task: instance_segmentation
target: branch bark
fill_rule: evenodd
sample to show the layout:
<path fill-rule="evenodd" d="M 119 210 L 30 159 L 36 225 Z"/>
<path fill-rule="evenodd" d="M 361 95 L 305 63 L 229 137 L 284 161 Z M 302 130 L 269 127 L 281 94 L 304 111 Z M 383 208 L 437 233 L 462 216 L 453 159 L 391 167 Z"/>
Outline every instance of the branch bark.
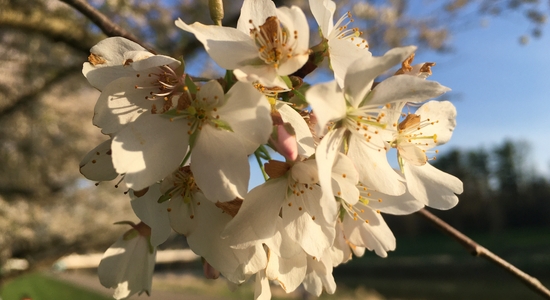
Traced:
<path fill-rule="evenodd" d="M 83 0 L 59 0 L 66 3 L 79 11 L 89 19 L 101 29 L 103 33 L 110 37 L 116 36 L 120 36 L 136 42 L 149 51 L 156 54 L 154 50 L 147 46 L 135 36 L 131 33 L 122 28 L 113 22 L 106 16 L 98 10 L 85 1 Z"/>
<path fill-rule="evenodd" d="M 463 246 L 472 255 L 484 258 L 504 269 L 513 275 L 535 292 L 547 299 L 550 299 L 550 291 L 536 278 L 532 277 L 484 247 L 480 245 L 456 229 L 427 210 L 422 208 L 418 213 L 419 214 L 441 230 L 450 236 Z"/>

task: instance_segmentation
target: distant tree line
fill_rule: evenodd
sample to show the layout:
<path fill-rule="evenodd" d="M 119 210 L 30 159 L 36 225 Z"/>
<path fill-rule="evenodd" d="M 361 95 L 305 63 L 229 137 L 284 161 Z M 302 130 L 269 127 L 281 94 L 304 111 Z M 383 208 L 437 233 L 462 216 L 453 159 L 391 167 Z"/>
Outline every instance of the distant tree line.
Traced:
<path fill-rule="evenodd" d="M 527 158 L 529 153 L 529 143 L 522 141 L 506 140 L 488 150 L 484 148 L 470 149 L 462 149 L 456 148 L 437 156 L 436 160 L 432 162 L 436 167 L 461 179 L 464 184 L 464 193 L 459 195 L 460 203 L 450 211 L 432 211 L 436 214 L 460 230 L 467 232 L 498 232 L 518 228 L 537 228 L 550 226 L 550 182 L 548 178 L 538 173 L 531 163 Z M 436 230 L 420 218 L 413 215 L 405 219 L 388 217 L 391 229 L 398 233 L 411 235 L 429 232 Z"/>

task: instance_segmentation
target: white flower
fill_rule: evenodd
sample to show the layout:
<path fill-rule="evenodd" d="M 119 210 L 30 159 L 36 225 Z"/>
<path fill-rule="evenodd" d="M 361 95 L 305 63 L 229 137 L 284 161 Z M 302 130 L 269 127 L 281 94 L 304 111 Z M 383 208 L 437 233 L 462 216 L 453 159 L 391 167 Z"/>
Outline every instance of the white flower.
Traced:
<path fill-rule="evenodd" d="M 398 131 L 394 134 L 394 138 L 391 142 L 391 146 L 397 148 L 400 167 L 406 179 L 408 189 L 413 196 L 422 203 L 428 206 L 440 209 L 450 209 L 458 203 L 458 198 L 455 194 L 463 193 L 463 184 L 458 178 L 437 169 L 429 164 L 426 152 L 438 145 L 446 143 L 451 137 L 455 126 L 456 110 L 453 104 L 448 101 L 430 101 L 421 106 L 414 114 L 408 114 L 404 120 L 398 125 Z"/>
<path fill-rule="evenodd" d="M 313 159 L 291 163 L 271 161 L 266 165 L 266 172 L 272 177 L 267 182 L 253 189 L 246 197 L 237 215 L 228 225 L 223 234 L 224 237 L 232 236 L 234 245 L 245 245 L 274 237 L 277 232 L 277 220 L 282 217 L 282 225 L 290 238 L 300 245 L 307 254 L 319 257 L 332 245 L 335 235 L 334 225 L 338 214 L 337 205 L 334 196 L 350 193 L 350 186 L 355 189 L 355 193 L 351 189 L 352 197 L 358 198 L 358 192 L 354 187 L 357 182 L 357 176 L 353 176 L 353 169 L 345 168 L 343 164 L 336 164 L 329 177 L 334 179 L 334 189 L 335 195 L 324 194 L 319 186 L 319 178 L 316 161 Z"/>
<path fill-rule="evenodd" d="M 156 253 L 156 249 L 149 243 L 150 228 L 143 223 L 139 223 L 132 229 L 119 238 L 104 254 L 98 267 L 98 274 L 101 284 L 108 288 L 116 288 L 113 297 L 116 299 L 124 299 L 136 293 L 140 294 L 144 292 L 150 296 Z"/>
<path fill-rule="evenodd" d="M 265 269 L 267 262 L 266 254 L 261 244 L 245 249 L 231 249 L 229 240 L 220 238 L 220 234 L 232 218 L 231 211 L 226 212 L 210 201 L 206 199 L 202 192 L 197 187 L 188 166 L 179 169 L 162 182 L 162 191 L 170 198 L 168 212 L 171 226 L 177 232 L 185 235 L 190 248 L 197 254 L 203 257 L 209 265 L 219 272 L 232 282 L 239 284 L 243 282 L 251 275 L 256 273 L 261 269 Z"/>
<path fill-rule="evenodd" d="M 300 8 L 294 6 L 290 8 L 285 7 L 277 8 L 271 0 L 245 0 L 242 7 L 240 17 L 236 29 L 218 26 L 208 26 L 198 23 L 188 25 L 180 19 L 175 22 L 178 27 L 195 35 L 215 62 L 224 69 L 233 70 L 238 79 L 253 82 L 258 82 L 265 86 L 278 86 L 287 89 L 287 84 L 279 77 L 292 74 L 305 64 L 309 55 L 309 29 L 306 17 Z"/>
<path fill-rule="evenodd" d="M 361 33 L 357 28 L 350 28 L 349 26 L 353 20 L 349 12 L 345 14 L 334 24 L 333 17 L 336 7 L 335 1 L 327 0 L 309 0 L 310 8 L 314 17 L 319 25 L 322 35 L 327 41 L 329 56 L 332 69 L 333 69 L 335 78 L 339 85 L 343 88 L 345 74 L 349 66 L 356 60 L 363 57 L 373 56 L 368 49 L 368 43 L 363 39 L 359 37 Z"/>
<path fill-rule="evenodd" d="M 139 45 L 122 37 L 112 37 L 101 41 L 90 50 L 89 62 L 83 64 L 83 73 L 91 84 L 102 91 L 94 110 L 93 124 L 101 128 L 103 134 L 112 134 L 117 132 L 126 124 L 133 121 L 141 114 L 150 110 L 158 110 L 162 112 L 167 103 L 171 106 L 173 96 L 177 99 L 183 86 L 183 76 L 176 74 L 175 70 L 181 63 L 176 59 L 166 56 L 152 54 Z"/>
<path fill-rule="evenodd" d="M 138 190 L 148 186 L 170 174 L 181 164 L 190 146 L 192 153 L 192 161 L 191 166 L 196 182 L 208 199 L 212 201 L 230 201 L 238 197 L 243 198 L 246 193 L 249 176 L 248 155 L 254 152 L 258 146 L 266 142 L 272 130 L 269 104 L 263 95 L 247 83 L 237 82 L 225 96 L 221 85 L 216 81 L 210 81 L 201 87 L 194 98 L 190 96 L 186 107 L 181 109 L 173 109 L 164 114 L 142 114 L 135 121 L 130 123 L 114 136 L 112 145 L 113 163 L 117 172 L 125 174 L 125 180 L 128 187 Z"/>
<path fill-rule="evenodd" d="M 392 66 L 406 58 L 414 51 L 415 47 L 406 47 L 389 50 L 383 57 L 370 57 L 357 60 L 348 70 L 342 90 L 335 81 L 314 86 L 306 92 L 306 98 L 311 105 L 318 121 L 317 128 L 318 135 L 323 135 L 328 125 L 332 124 L 328 133 L 324 136 L 316 150 L 316 158 L 320 174 L 320 183 L 325 192 L 331 194 L 331 188 L 329 175 L 337 152 L 341 150 L 342 142 L 346 140 L 344 147 L 359 173 L 359 181 L 382 192 L 392 195 L 399 195 L 405 192 L 401 176 L 395 172 L 388 162 L 386 156 L 387 146 L 384 131 L 396 130 L 385 119 L 384 107 L 387 103 L 410 101 L 416 102 L 440 95 L 449 89 L 436 82 L 428 81 L 412 76 L 393 76 L 383 81 L 371 90 L 374 79 Z"/>
<path fill-rule="evenodd" d="M 307 270 L 305 278 L 303 283 L 305 290 L 314 295 L 319 297 L 324 289 L 328 294 L 334 294 L 336 290 L 336 284 L 334 278 L 332 274 L 333 267 L 332 260 L 330 254 L 327 250 L 323 256 L 311 257 L 313 256 L 308 256 L 307 261 Z"/>

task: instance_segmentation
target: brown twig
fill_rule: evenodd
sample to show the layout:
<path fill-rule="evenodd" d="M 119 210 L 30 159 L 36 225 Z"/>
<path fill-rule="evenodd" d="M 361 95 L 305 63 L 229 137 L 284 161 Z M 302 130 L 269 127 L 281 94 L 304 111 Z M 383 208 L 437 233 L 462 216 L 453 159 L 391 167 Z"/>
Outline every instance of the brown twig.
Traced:
<path fill-rule="evenodd" d="M 83 14 L 101 29 L 103 33 L 110 37 L 116 36 L 120 36 L 126 38 L 135 42 L 139 44 L 150 52 L 155 53 L 154 50 L 148 47 L 135 36 L 131 33 L 122 28 L 113 22 L 106 16 L 88 3 L 83 0 L 60 0 L 75 8 Z"/>
<path fill-rule="evenodd" d="M 490 261 L 508 271 L 530 288 L 546 299 L 550 299 L 550 291 L 537 279 L 527 274 L 500 257 L 493 253 L 491 251 L 480 245 L 453 227 L 425 209 L 421 209 L 418 213 L 454 239 L 459 243 L 474 256 L 482 257 Z"/>

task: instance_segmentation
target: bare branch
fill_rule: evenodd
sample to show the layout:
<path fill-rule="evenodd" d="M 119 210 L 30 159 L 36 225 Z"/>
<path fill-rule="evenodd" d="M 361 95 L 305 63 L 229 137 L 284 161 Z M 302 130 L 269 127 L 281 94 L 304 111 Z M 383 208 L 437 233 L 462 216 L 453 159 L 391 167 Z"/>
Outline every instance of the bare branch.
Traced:
<path fill-rule="evenodd" d="M 425 209 L 421 209 L 418 213 L 437 227 L 453 238 L 463 246 L 468 251 L 473 255 L 476 256 L 482 257 L 490 261 L 508 271 L 530 288 L 546 299 L 550 299 L 550 291 L 537 279 L 527 274 L 500 257 L 493 253 L 491 251 L 480 245 L 453 227 Z"/>
<path fill-rule="evenodd" d="M 59 0 L 64 2 L 78 10 L 95 24 L 109 37 L 118 36 L 124 37 L 137 43 L 152 53 L 157 53 L 149 47 L 148 47 L 135 36 L 131 33 L 122 28 L 113 22 L 106 16 L 98 10 L 85 1 L 81 0 Z"/>

